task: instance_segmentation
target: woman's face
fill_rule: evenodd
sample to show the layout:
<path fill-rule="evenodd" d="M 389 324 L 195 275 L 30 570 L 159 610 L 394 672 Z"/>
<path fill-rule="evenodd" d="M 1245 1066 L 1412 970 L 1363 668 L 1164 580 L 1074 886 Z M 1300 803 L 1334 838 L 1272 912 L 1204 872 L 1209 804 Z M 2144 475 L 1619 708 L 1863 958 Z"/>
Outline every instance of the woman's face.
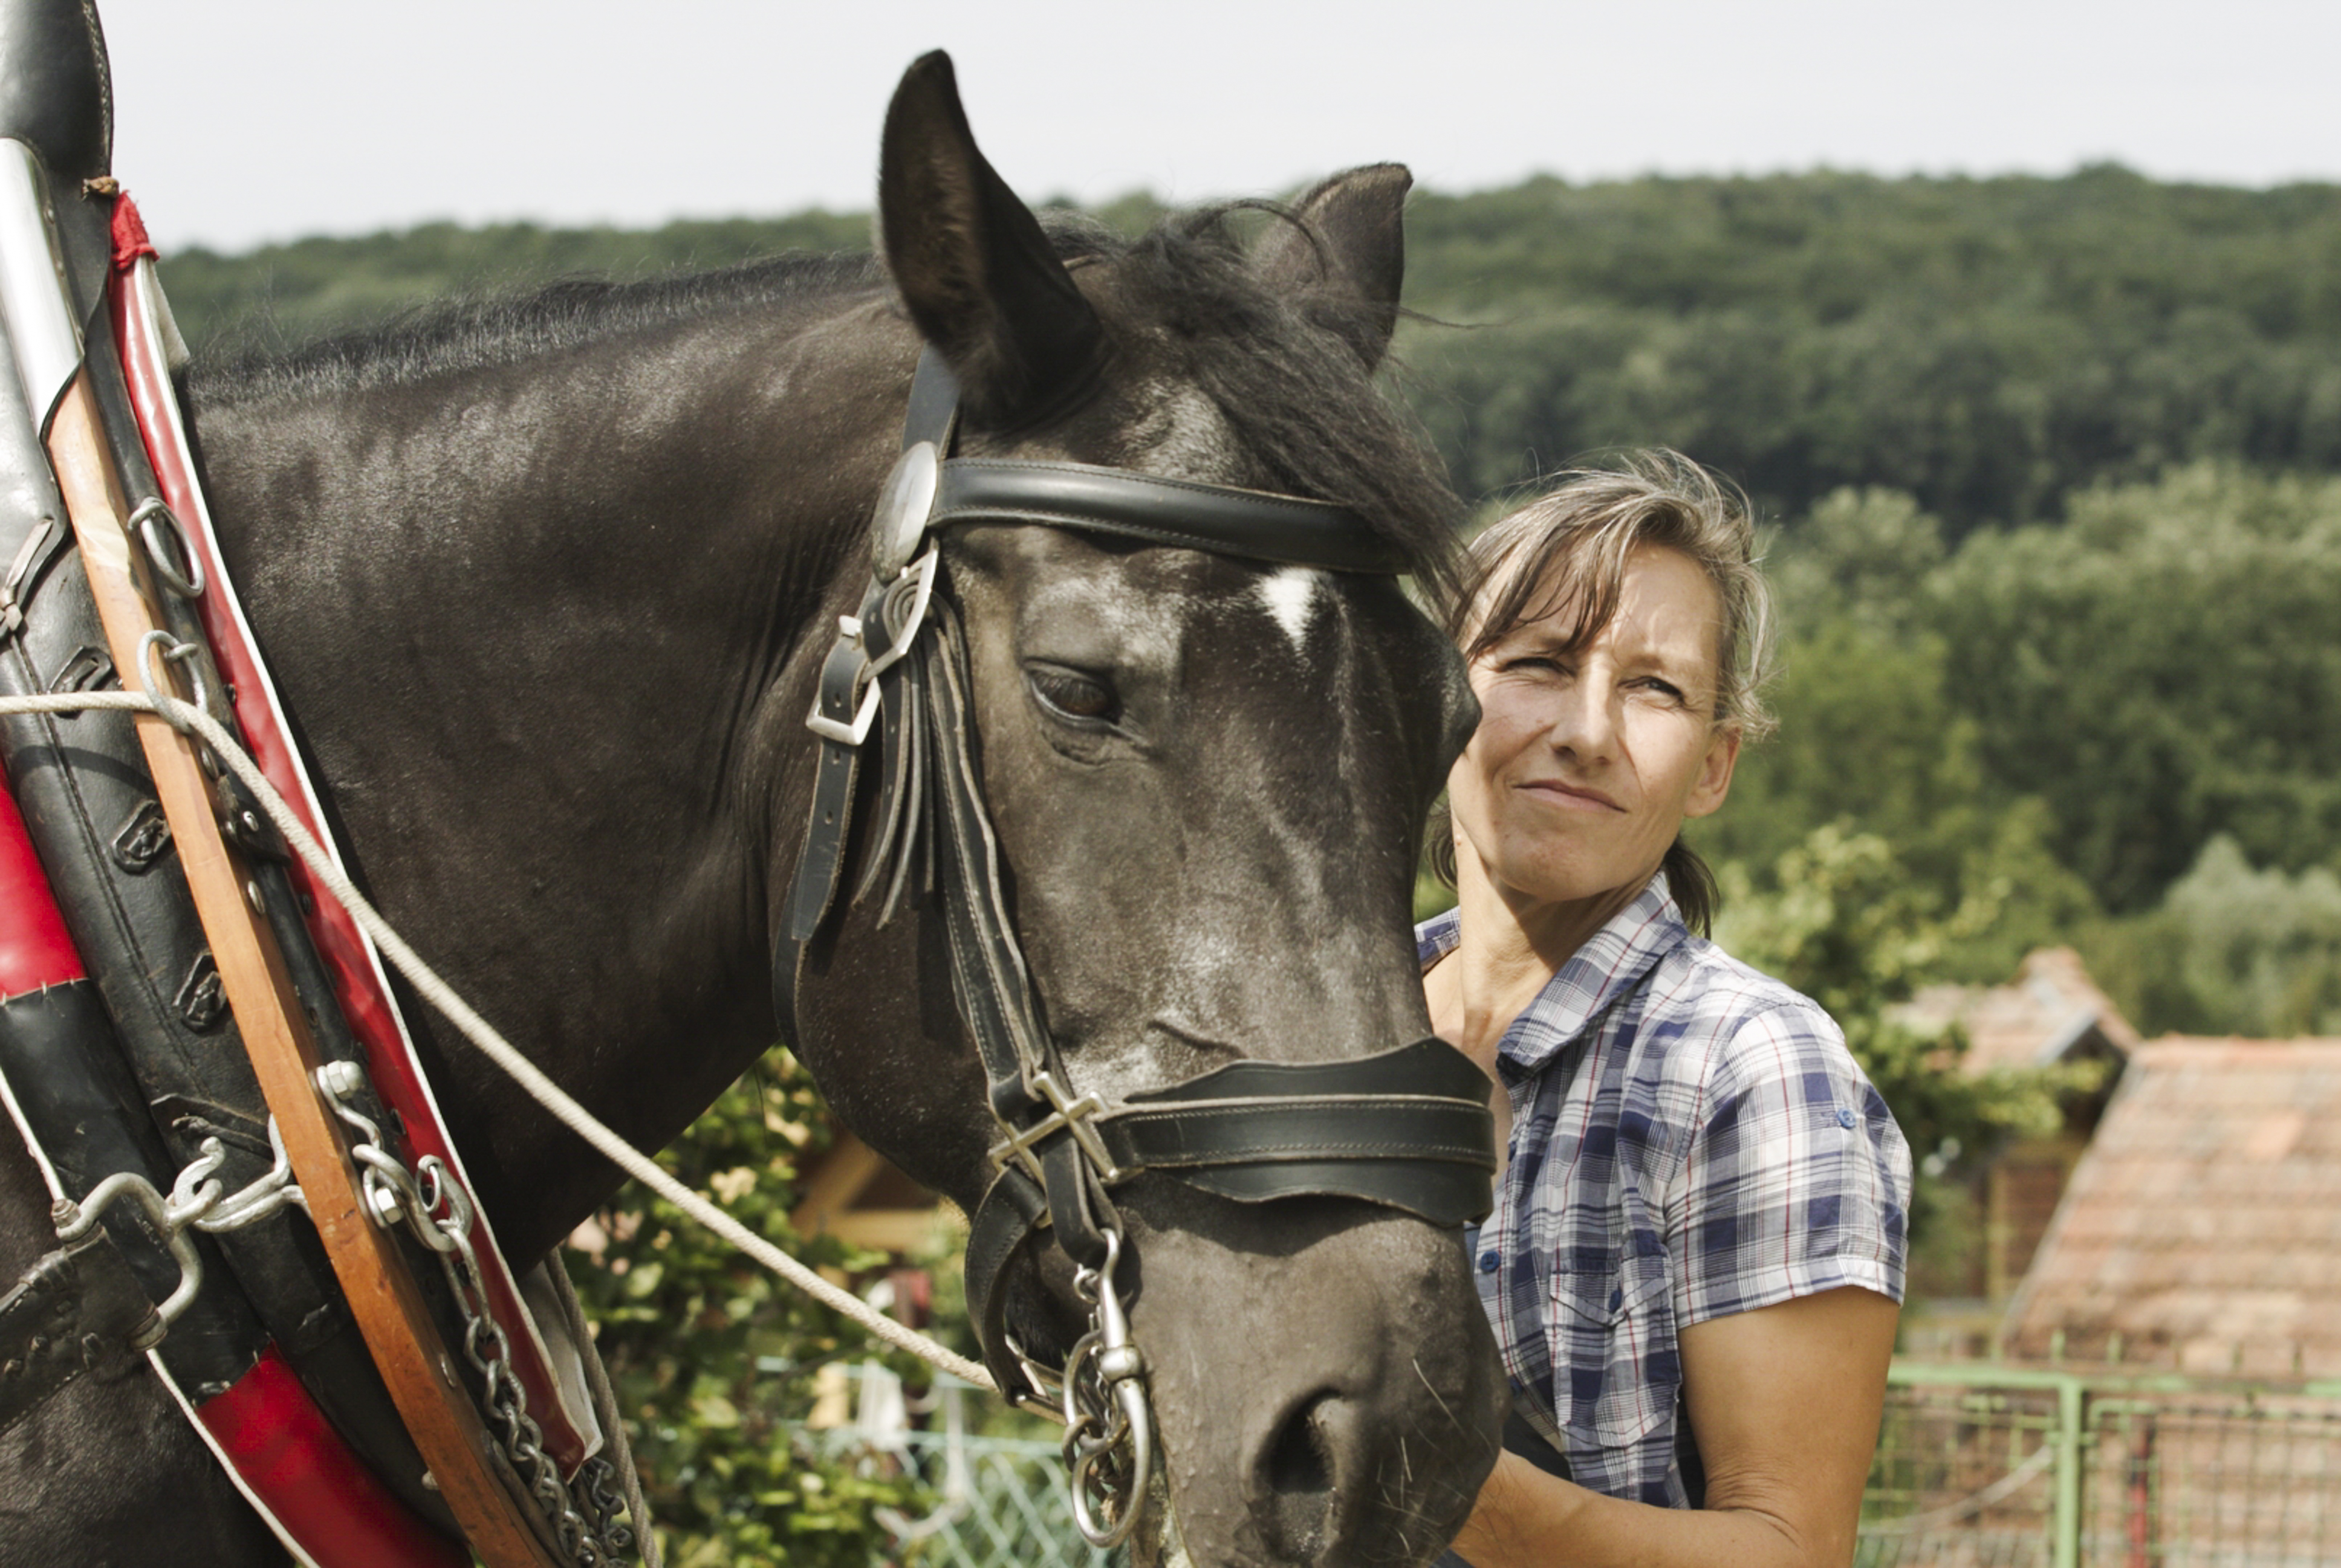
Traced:
<path fill-rule="evenodd" d="M 1599 904 L 1601 919 L 1629 902 L 1655 871 L 1685 819 L 1711 813 L 1724 799 L 1738 746 L 1738 727 L 1715 721 L 1721 610 L 1719 596 L 1699 566 L 1678 551 L 1640 545 L 1627 557 L 1616 616 L 1585 648 L 1568 652 L 1569 609 L 1518 627 L 1471 662 L 1469 675 L 1483 717 L 1449 779 L 1459 864 L 1467 881 L 1478 873 L 1519 913 L 1559 905 Z"/>

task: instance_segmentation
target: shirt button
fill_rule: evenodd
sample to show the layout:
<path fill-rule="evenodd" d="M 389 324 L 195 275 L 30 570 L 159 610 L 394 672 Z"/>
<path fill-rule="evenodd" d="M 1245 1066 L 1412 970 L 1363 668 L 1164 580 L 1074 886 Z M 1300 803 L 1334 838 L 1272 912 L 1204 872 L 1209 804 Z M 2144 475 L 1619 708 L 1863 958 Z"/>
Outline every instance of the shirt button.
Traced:
<path fill-rule="evenodd" d="M 1493 1273 L 1498 1269 L 1499 1262 L 1499 1254 L 1493 1251 L 1482 1253 L 1479 1260 L 1479 1269 L 1484 1273 Z"/>
<path fill-rule="evenodd" d="M 1849 1108 L 1840 1107 L 1836 1110 L 1836 1119 L 1840 1127 L 1849 1130 L 1857 1126 L 1858 1118 L 1856 1113 Z"/>
<path fill-rule="evenodd" d="M 1609 1299 L 1609 1309 L 1613 1312 L 1619 1309 L 1622 1304 L 1622 1289 L 1619 1287 L 1613 1287 Z"/>

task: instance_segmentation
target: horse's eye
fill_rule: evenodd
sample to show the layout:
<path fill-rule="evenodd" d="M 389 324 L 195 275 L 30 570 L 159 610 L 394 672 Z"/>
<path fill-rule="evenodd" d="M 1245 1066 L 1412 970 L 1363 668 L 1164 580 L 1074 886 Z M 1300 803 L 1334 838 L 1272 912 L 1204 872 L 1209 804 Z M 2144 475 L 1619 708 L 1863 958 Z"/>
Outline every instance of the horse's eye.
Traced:
<path fill-rule="evenodd" d="M 1044 708 L 1061 718 L 1094 723 L 1110 722 L 1118 717 L 1118 704 L 1111 687 L 1098 678 L 1061 667 L 1038 667 L 1028 670 L 1028 682 L 1036 699 Z"/>

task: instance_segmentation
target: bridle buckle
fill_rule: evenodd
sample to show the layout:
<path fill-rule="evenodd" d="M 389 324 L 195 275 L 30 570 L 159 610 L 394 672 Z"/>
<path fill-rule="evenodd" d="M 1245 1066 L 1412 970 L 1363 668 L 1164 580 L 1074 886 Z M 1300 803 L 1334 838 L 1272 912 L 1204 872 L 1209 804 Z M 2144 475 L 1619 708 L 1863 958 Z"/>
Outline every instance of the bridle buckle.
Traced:
<path fill-rule="evenodd" d="M 1012 1159 L 1035 1181 L 1043 1180 L 1042 1169 L 1033 1150 L 1040 1143 L 1062 1130 L 1070 1133 L 1104 1186 L 1114 1186 L 1133 1173 L 1120 1168 L 1091 1119 L 1105 1113 L 1104 1102 L 1094 1093 L 1070 1097 L 1049 1073 L 1031 1074 L 1031 1087 L 1051 1105 L 1053 1113 L 1030 1127 L 1013 1132 L 988 1152 L 996 1169 L 1004 1169 Z"/>

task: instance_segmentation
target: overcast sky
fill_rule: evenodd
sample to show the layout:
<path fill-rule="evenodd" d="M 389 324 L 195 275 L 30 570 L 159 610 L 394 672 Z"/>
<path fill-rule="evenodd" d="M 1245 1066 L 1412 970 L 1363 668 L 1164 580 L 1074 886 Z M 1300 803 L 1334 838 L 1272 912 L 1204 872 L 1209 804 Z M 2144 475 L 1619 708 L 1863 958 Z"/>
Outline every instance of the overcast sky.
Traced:
<path fill-rule="evenodd" d="M 1395 158 L 1441 191 L 1484 190 L 1542 170 L 1574 178 L 1848 167 L 1882 172 L 2051 173 L 2109 158 L 2159 176 L 2253 184 L 2341 177 L 2341 6 L 2331 0 L 1344 0 L 1337 5 L 1247 0 L 1053 4 L 1039 0 L 102 0 L 118 98 L 115 164 L 162 245 L 236 248 L 312 233 L 355 234 L 437 219 L 652 225 L 669 219 L 869 208 L 883 104 L 904 65 L 929 47 L 951 51 L 975 132 L 995 165 L 1026 196 L 1101 199 L 1143 186 L 1177 200 L 1279 192 L 1343 165 Z"/>

